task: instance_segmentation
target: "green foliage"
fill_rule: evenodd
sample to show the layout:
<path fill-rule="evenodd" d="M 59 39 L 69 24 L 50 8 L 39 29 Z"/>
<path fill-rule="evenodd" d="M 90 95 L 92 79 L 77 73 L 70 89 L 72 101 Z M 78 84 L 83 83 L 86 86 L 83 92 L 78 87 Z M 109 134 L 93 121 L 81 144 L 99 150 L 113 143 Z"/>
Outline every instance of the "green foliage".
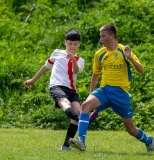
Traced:
<path fill-rule="evenodd" d="M 61 110 L 54 107 L 54 101 L 51 99 L 48 88 L 50 72 L 41 77 L 32 89 L 28 90 L 23 85 L 24 81 L 31 78 L 40 68 L 51 54 L 54 49 L 59 48 L 64 49 L 64 35 L 66 31 L 72 28 L 79 30 L 82 36 L 82 40 L 78 55 L 85 59 L 85 67 L 83 72 L 78 75 L 77 86 L 77 91 L 81 99 L 81 103 L 85 100 L 89 93 L 89 87 L 91 79 L 93 55 L 101 46 L 99 42 L 99 29 L 103 24 L 110 23 L 116 26 L 118 32 L 117 37 L 118 41 L 123 44 L 129 44 L 135 54 L 139 57 L 145 68 L 144 74 L 140 75 L 133 70 L 133 78 L 130 91 L 132 104 L 134 111 L 134 119 L 135 125 L 149 131 L 154 129 L 154 111 L 153 107 L 154 99 L 154 85 L 153 81 L 154 77 L 154 56 L 153 51 L 154 35 L 154 23 L 153 19 L 154 13 L 154 4 L 149 0 L 123 0 L 97 0 L 93 1 L 83 0 L 56 0 L 34 0 L 30 1 L 26 0 L 19 1 L 13 0 L 8 1 L 2 0 L 0 2 L 0 58 L 1 63 L 0 74 L 0 127 L 4 127 L 8 128 L 13 127 L 25 128 L 30 127 L 44 128 L 61 129 L 66 129 L 69 122 L 69 120 Z M 98 120 L 92 123 L 91 130 L 97 129 L 114 130 L 120 130 L 124 128 L 120 118 L 109 109 L 104 112 L 99 114 Z M 97 87 L 100 87 L 98 82 Z"/>

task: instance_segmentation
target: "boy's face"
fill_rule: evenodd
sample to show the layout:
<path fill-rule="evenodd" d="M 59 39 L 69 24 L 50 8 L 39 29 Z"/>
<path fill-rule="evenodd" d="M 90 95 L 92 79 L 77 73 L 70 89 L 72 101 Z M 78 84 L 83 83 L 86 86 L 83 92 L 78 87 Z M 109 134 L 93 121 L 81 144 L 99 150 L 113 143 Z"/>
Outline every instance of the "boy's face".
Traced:
<path fill-rule="evenodd" d="M 64 45 L 65 43 L 67 53 L 71 53 L 75 54 L 77 51 L 80 45 L 80 42 L 79 41 L 75 41 L 65 40 Z"/>
<path fill-rule="evenodd" d="M 100 31 L 100 41 L 104 46 L 105 47 L 111 46 L 109 45 L 111 44 L 113 37 L 114 39 L 114 35 L 112 33 L 111 35 L 107 33 L 109 32 L 106 31 Z"/>

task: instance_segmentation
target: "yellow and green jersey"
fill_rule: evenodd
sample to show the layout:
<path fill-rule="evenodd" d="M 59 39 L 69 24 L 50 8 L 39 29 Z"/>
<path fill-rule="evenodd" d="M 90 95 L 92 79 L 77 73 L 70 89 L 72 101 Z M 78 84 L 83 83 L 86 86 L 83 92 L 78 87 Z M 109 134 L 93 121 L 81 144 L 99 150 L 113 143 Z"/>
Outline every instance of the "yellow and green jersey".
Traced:
<path fill-rule="evenodd" d="M 93 74 L 100 74 L 102 71 L 102 75 L 101 82 L 100 86 L 103 87 L 107 85 L 114 86 L 118 86 L 120 87 L 127 92 L 129 92 L 130 88 L 130 84 L 132 77 L 130 65 L 132 63 L 125 57 L 124 52 L 124 46 L 120 44 L 118 44 L 117 48 L 114 51 L 110 52 L 109 50 L 108 52 L 106 47 L 104 47 L 97 51 L 94 56 L 93 69 Z M 131 54 L 132 58 L 138 62 L 140 64 L 141 64 L 140 62 L 134 53 L 131 52 Z"/>

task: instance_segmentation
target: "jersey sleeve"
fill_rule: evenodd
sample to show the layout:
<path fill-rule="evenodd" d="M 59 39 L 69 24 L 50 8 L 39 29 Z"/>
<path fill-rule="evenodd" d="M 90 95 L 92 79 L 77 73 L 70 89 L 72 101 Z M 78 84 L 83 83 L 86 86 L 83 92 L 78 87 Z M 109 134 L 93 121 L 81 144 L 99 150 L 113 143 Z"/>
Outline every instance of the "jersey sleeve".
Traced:
<path fill-rule="evenodd" d="M 94 57 L 93 66 L 93 74 L 100 74 L 102 69 L 101 64 L 100 60 L 99 62 L 99 58 L 98 54 L 95 53 Z"/>
<path fill-rule="evenodd" d="M 53 66 L 55 61 L 56 51 L 54 51 L 50 57 L 51 58 L 48 58 L 45 64 L 45 65 L 48 69 L 52 69 Z"/>

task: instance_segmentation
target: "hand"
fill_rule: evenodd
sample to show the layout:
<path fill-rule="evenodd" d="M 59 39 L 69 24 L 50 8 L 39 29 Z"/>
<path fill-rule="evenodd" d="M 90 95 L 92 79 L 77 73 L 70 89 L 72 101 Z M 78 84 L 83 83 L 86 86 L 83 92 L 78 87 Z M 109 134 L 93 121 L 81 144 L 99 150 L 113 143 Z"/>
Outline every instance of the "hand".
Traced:
<path fill-rule="evenodd" d="M 35 81 L 34 83 L 32 79 L 25 81 L 24 84 L 26 88 L 30 88 L 34 85 Z"/>
<path fill-rule="evenodd" d="M 74 61 L 75 59 L 75 55 L 72 53 L 68 53 L 67 57 L 65 57 Z"/>
<path fill-rule="evenodd" d="M 131 51 L 130 46 L 126 45 L 124 49 L 124 54 L 129 60 L 131 57 Z"/>

